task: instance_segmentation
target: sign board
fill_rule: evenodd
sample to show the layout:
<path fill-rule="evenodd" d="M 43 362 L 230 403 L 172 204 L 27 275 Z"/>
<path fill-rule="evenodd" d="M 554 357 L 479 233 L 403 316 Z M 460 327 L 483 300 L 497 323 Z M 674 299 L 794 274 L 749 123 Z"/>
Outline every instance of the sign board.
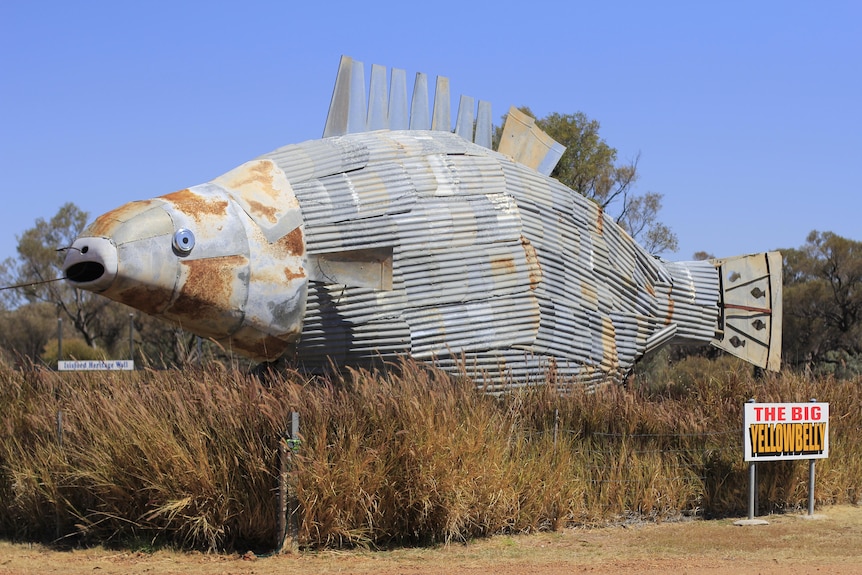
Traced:
<path fill-rule="evenodd" d="M 118 370 L 129 371 L 134 370 L 134 360 L 80 360 L 78 361 L 58 361 L 58 371 L 84 371 L 107 370 Z"/>
<path fill-rule="evenodd" d="M 829 403 L 811 402 L 807 403 L 744 403 L 744 428 L 745 462 L 802 459 L 828 458 L 829 436 L 828 420 L 829 416 Z"/>

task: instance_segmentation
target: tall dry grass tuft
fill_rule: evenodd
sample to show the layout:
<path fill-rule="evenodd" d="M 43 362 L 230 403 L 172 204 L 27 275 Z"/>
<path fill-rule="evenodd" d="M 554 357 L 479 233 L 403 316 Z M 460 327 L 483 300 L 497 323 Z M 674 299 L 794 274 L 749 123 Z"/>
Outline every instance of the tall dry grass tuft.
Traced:
<path fill-rule="evenodd" d="M 307 396 L 302 427 L 306 435 L 299 481 L 306 537 L 327 544 L 356 544 L 463 539 L 503 529 L 519 502 L 508 479 L 513 467 L 506 438 L 510 435 L 510 424 L 494 406 L 495 399 L 477 393 L 472 384 L 455 381 L 437 371 L 425 369 L 415 364 L 407 363 L 381 377 L 364 370 L 353 370 L 337 381 L 331 381 Z"/>
<path fill-rule="evenodd" d="M 257 380 L 235 372 L 204 372 L 148 371 L 131 374 L 60 374 L 38 369 L 22 373 L 3 368 L 2 415 L 7 428 L 0 455 L 6 494 L 0 520 L 7 535 L 54 539 L 57 534 L 101 541 L 124 540 L 141 537 L 208 549 L 271 537 L 276 522 L 271 503 L 274 485 L 274 446 L 284 425 L 290 389 L 278 396 L 264 389 Z M 57 431 L 57 413 L 62 418 L 62 435 Z"/>
<path fill-rule="evenodd" d="M 57 373 L 35 367 L 21 370 L 0 362 L 0 536 L 32 540 L 164 544 L 197 549 L 270 549 L 276 546 L 278 446 L 293 410 L 299 412 L 302 442 L 294 461 L 301 543 L 310 546 L 381 545 L 453 541 L 502 532 L 521 532 L 647 517 L 661 520 L 685 513 L 705 515 L 743 514 L 747 506 L 747 466 L 742 460 L 742 408 L 744 401 L 806 401 L 812 397 L 830 402 L 831 450 L 829 459 L 817 461 L 817 499 L 819 503 L 859 502 L 862 478 L 862 448 L 856 439 L 862 429 L 862 381 L 815 380 L 792 374 L 755 379 L 747 366 L 728 358 L 712 362 L 694 358 L 646 380 L 560 394 L 552 384 L 521 390 L 497 398 L 481 393 L 473 383 L 407 360 L 374 372 L 359 369 L 312 380 L 288 370 L 263 380 L 218 366 L 198 371 L 142 371 L 131 373 Z M 802 508 L 807 500 L 807 461 L 759 465 L 760 511 Z"/>

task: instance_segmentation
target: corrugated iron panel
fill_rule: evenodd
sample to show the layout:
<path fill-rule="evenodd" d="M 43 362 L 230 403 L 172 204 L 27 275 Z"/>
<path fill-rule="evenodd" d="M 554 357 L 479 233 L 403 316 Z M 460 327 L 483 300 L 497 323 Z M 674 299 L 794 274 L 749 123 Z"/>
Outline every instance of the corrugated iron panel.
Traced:
<path fill-rule="evenodd" d="M 526 345 L 532 340 L 533 334 L 530 328 L 536 317 L 535 302 L 527 297 L 506 299 L 492 298 L 442 306 L 416 308 L 411 306 L 404 313 L 411 328 L 412 340 L 412 355 L 421 359 L 444 356 L 452 351 L 467 352 L 509 347 L 516 344 Z"/>
<path fill-rule="evenodd" d="M 285 146 L 260 157 L 271 159 L 284 171 L 288 179 L 293 185 L 313 179 L 360 169 L 366 166 L 370 156 L 368 147 L 359 141 L 337 138 L 330 138 Z"/>
<path fill-rule="evenodd" d="M 415 306 L 427 306 L 441 303 L 460 302 L 491 297 L 500 297 L 529 289 L 529 277 L 530 271 L 521 243 L 513 244 L 495 244 L 482 253 L 473 250 L 469 256 L 456 253 L 457 249 L 445 249 L 423 252 L 402 253 L 403 262 L 400 269 L 404 277 L 410 303 Z"/>

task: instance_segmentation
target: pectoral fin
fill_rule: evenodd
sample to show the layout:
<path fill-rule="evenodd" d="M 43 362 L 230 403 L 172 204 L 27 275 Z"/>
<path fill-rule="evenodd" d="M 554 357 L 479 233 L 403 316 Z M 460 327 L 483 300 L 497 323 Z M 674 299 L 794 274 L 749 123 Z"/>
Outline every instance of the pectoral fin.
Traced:
<path fill-rule="evenodd" d="M 392 265 L 393 251 L 392 247 L 353 250 L 309 255 L 307 269 L 310 280 L 330 284 L 342 284 L 347 286 L 362 287 L 384 291 L 392 289 Z"/>

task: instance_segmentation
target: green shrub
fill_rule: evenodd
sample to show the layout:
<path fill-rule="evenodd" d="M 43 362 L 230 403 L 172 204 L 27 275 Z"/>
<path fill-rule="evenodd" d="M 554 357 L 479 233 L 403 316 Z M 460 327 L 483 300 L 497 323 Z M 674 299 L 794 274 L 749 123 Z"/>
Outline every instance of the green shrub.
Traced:
<path fill-rule="evenodd" d="M 64 338 L 62 344 L 62 358 L 58 358 L 58 342 L 55 338 L 47 344 L 41 356 L 46 365 L 56 368 L 59 360 L 79 360 L 83 361 L 94 360 L 107 360 L 106 351 L 88 346 L 84 340 L 77 338 L 72 338 L 68 339 Z"/>

